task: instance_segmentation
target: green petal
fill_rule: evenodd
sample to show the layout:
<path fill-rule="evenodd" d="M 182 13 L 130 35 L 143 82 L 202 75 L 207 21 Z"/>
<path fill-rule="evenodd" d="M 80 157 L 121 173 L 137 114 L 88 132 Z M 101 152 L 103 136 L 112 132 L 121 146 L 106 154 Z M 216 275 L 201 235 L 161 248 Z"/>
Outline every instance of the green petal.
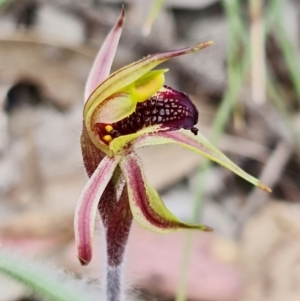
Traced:
<path fill-rule="evenodd" d="M 154 133 L 151 135 L 144 135 L 131 142 L 135 148 L 139 148 L 151 145 L 167 144 L 174 143 L 200 154 L 209 159 L 225 167 L 254 185 L 267 192 L 271 192 L 271 189 L 254 177 L 250 175 L 243 170 L 235 164 L 227 157 L 220 151 L 215 147 L 203 136 L 199 132 L 197 136 L 196 136 L 185 130 L 178 130 L 180 131 L 168 132 L 164 132 Z"/>
<path fill-rule="evenodd" d="M 120 94 L 106 100 L 100 107 L 96 109 L 93 115 L 92 123 L 101 123 L 110 124 L 118 121 L 125 118 L 134 112 L 136 107 L 136 101 L 132 98 L 131 98 L 129 94 L 124 92 Z"/>
<path fill-rule="evenodd" d="M 131 147 L 139 137 L 143 137 L 151 134 L 160 130 L 161 129 L 161 125 L 152 125 L 154 126 L 149 126 L 141 130 L 136 133 L 126 135 L 118 137 L 112 140 L 110 144 L 109 145 L 109 149 L 113 154 L 118 155 L 125 155 Z"/>
<path fill-rule="evenodd" d="M 96 107 L 104 100 L 111 95 L 121 90 L 125 87 L 129 85 L 139 79 L 143 76 L 148 72 L 160 64 L 172 58 L 190 53 L 195 52 L 210 46 L 213 42 L 209 41 L 208 42 L 204 42 L 191 47 L 187 47 L 182 49 L 151 55 L 145 58 L 124 67 L 111 74 L 105 81 L 100 84 L 92 94 L 88 100 L 85 105 L 84 112 L 85 117 L 90 110 L 93 112 Z"/>
<path fill-rule="evenodd" d="M 126 87 L 117 93 L 107 99 L 99 105 L 93 114 L 92 123 L 104 123 L 109 124 L 114 123 L 123 119 L 127 117 L 134 112 L 136 108 L 137 102 L 143 102 L 157 92 L 163 86 L 164 82 L 164 74 L 168 69 L 164 69 L 162 70 L 150 71 L 137 81 Z"/>
<path fill-rule="evenodd" d="M 163 233 L 182 228 L 189 229 L 196 229 L 205 231 L 209 231 L 212 229 L 203 225 L 187 224 L 182 222 L 167 209 L 156 190 L 148 183 L 143 172 L 141 163 L 135 153 L 132 153 L 125 157 L 124 157 L 120 163 L 121 168 L 125 177 L 127 185 L 130 207 L 134 218 L 140 225 L 151 231 L 159 233 Z"/>

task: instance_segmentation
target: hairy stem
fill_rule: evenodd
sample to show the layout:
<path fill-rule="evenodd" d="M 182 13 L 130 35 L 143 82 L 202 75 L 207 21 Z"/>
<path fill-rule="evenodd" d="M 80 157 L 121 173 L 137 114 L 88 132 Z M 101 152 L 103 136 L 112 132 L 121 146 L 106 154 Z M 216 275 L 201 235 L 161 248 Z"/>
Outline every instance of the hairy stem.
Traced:
<path fill-rule="evenodd" d="M 122 272 L 121 267 L 123 266 L 109 266 L 108 264 L 107 269 L 107 276 L 106 274 L 107 280 L 106 286 L 107 292 L 106 290 L 107 297 L 107 301 L 119 301 L 124 300 L 121 277 Z"/>
<path fill-rule="evenodd" d="M 106 301 L 120 301 L 125 299 L 122 284 L 122 264 L 124 257 L 125 250 L 132 222 L 132 215 L 129 204 L 128 198 L 127 187 L 125 186 L 118 201 L 114 204 L 114 208 L 110 208 L 109 211 L 107 207 L 109 203 L 100 201 L 99 208 L 100 213 L 106 232 L 106 250 L 107 254 L 106 279 Z"/>

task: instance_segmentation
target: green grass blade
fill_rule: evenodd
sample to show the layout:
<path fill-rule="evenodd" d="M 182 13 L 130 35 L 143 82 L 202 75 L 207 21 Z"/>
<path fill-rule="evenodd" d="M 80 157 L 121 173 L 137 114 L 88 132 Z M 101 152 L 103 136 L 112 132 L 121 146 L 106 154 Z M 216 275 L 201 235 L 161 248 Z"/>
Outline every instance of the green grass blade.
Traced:
<path fill-rule="evenodd" d="M 150 12 L 143 27 L 142 32 L 146 37 L 151 31 L 152 26 L 156 18 L 160 11 L 165 0 L 155 0 L 152 7 Z"/>
<path fill-rule="evenodd" d="M 9 2 L 13 0 L 0 0 L 0 8 L 1 10 L 2 6 L 8 5 Z"/>
<path fill-rule="evenodd" d="M 277 32 L 277 37 L 285 60 L 294 86 L 294 88 L 297 94 L 299 103 L 300 105 L 300 65 L 298 57 L 294 48 L 287 34 L 286 30 L 281 22 L 279 22 L 276 32 Z"/>
<path fill-rule="evenodd" d="M 51 268 L 42 267 L 43 264 L 29 260 L 27 261 L 11 254 L 11 252 L 0 250 L 0 272 L 8 276 L 27 287 L 39 295 L 45 297 L 49 300 L 56 301 L 87 301 L 88 299 L 85 295 L 80 295 L 75 287 L 70 287 L 70 282 L 60 279 L 54 277 L 55 273 L 51 272 Z"/>

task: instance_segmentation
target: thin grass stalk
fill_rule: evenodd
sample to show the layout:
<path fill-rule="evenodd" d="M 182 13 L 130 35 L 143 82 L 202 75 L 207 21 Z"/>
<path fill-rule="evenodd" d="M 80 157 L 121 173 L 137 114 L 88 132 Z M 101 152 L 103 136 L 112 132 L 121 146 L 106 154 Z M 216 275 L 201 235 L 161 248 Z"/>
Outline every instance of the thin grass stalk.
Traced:
<path fill-rule="evenodd" d="M 268 2 L 268 8 L 265 15 L 265 33 L 268 33 L 271 29 L 272 31 L 272 26 L 275 24 L 273 23 L 277 24 L 278 20 L 278 14 L 282 9 L 282 0 L 273 0 Z"/>
<path fill-rule="evenodd" d="M 292 80 L 294 88 L 297 94 L 298 100 L 299 105 L 300 103 L 300 67 L 299 60 L 296 54 L 296 52 L 293 46 L 281 21 L 277 24 L 277 38 L 281 47 L 284 59 L 287 65 L 288 70 Z"/>
<path fill-rule="evenodd" d="M 239 50 L 238 46 L 241 36 L 245 37 L 240 30 L 236 30 L 236 25 L 241 22 L 236 18 L 239 7 L 236 1 L 231 7 L 227 6 L 228 1 L 224 1 L 225 10 L 228 14 L 229 19 L 229 27 L 233 29 L 230 33 L 228 55 L 229 68 L 228 69 L 229 87 L 224 96 L 218 111 L 213 125 L 211 141 L 216 145 L 225 128 L 231 113 L 236 104 L 241 90 L 242 84 L 246 76 L 249 65 L 249 52 L 245 53 L 244 59 L 241 64 L 237 63 L 236 58 Z M 193 232 L 187 231 L 184 248 L 178 288 L 176 297 L 176 301 L 182 301 L 186 300 L 186 283 L 189 260 L 193 237 Z M 204 189 L 208 173 L 212 165 L 210 161 L 205 160 L 200 169 L 199 174 L 198 186 L 196 190 L 191 216 L 191 222 L 196 223 L 198 220 L 203 202 Z"/>
<path fill-rule="evenodd" d="M 239 69 L 237 73 L 232 74 L 234 81 L 232 87 L 227 92 L 224 97 L 220 107 L 217 114 L 213 128 L 211 141 L 215 145 L 217 145 L 218 141 L 224 130 L 233 108 L 235 104 L 232 100 L 237 100 L 244 79 L 245 79 L 247 69 L 246 67 L 250 61 L 246 60 L 243 65 L 245 65 L 243 75 L 241 75 Z M 198 185 L 195 194 L 193 207 L 191 217 L 192 215 L 191 221 L 195 223 L 198 220 L 201 209 L 203 205 L 203 198 L 206 181 L 209 172 L 212 165 L 211 161 L 205 160 L 199 172 L 199 176 Z M 182 301 L 186 300 L 186 282 L 189 260 L 189 256 L 191 249 L 193 236 L 193 232 L 187 231 L 184 248 L 178 288 L 176 297 L 175 301 Z"/>
<path fill-rule="evenodd" d="M 287 129 L 290 134 L 291 138 L 294 143 L 296 148 L 297 148 L 298 152 L 300 152 L 300 139 L 299 134 L 295 130 L 293 122 L 291 120 L 291 115 L 286 104 L 287 102 L 287 98 L 285 94 L 280 87 L 270 75 L 268 78 L 267 86 L 267 90 L 269 97 L 273 103 L 278 113 L 282 118 L 282 120 L 286 129 Z"/>
<path fill-rule="evenodd" d="M 281 47 L 282 53 L 292 80 L 294 87 L 298 97 L 299 105 L 300 103 L 300 66 L 298 58 L 296 52 L 283 24 L 283 20 L 284 2 L 286 0 L 275 0 L 270 3 L 272 13 L 269 13 L 269 17 L 267 18 L 270 29 L 274 22 L 276 25 L 276 37 Z"/>
<path fill-rule="evenodd" d="M 235 0 L 231 1 L 232 0 L 223 0 L 223 5 L 229 26 L 229 30 L 231 35 L 236 39 L 237 45 L 239 45 L 240 50 L 236 50 L 235 60 L 239 60 L 239 56 L 244 56 L 243 52 L 248 44 L 249 39 L 247 29 L 242 19 L 241 14 L 241 3 Z M 243 107 L 237 103 L 233 111 L 233 125 L 236 130 L 243 128 L 244 121 L 243 114 Z"/>
<path fill-rule="evenodd" d="M 228 62 L 234 62 L 234 49 L 239 39 L 244 42 L 246 51 L 241 66 L 229 64 L 228 77 L 229 75 L 229 88 L 225 94 L 221 105 L 217 113 L 212 133 L 212 142 L 216 144 L 224 129 L 234 104 L 230 100 L 237 100 L 238 95 L 243 81 L 246 76 L 250 63 L 250 58 L 248 48 L 247 32 L 241 17 L 239 10 L 239 1 L 233 0 L 234 1 L 223 0 L 223 5 L 227 16 L 230 29 L 230 36 L 228 54 Z M 176 301 L 182 301 L 186 300 L 186 278 L 193 235 L 192 232 L 187 232 L 184 250 L 179 284 L 176 299 Z M 207 161 L 202 166 L 199 173 L 199 182 L 195 195 L 195 202 L 193 207 L 193 211 L 191 215 L 193 221 L 197 221 L 202 204 L 205 182 L 211 163 Z M 282 9 L 282 0 L 275 0 L 270 2 L 265 18 L 265 27 L 263 41 L 275 22 L 278 22 L 278 14 Z M 287 109 L 279 95 L 283 94 L 276 90 L 276 85 L 268 80 L 266 88 L 271 97 L 276 103 L 277 107 L 285 114 L 285 119 L 290 130 L 292 127 Z M 289 43 L 285 43 L 285 50 L 289 55 L 289 62 L 292 63 Z M 288 36 L 281 31 L 281 38 Z M 297 136 L 297 142 L 300 150 L 300 140 Z M 294 78 L 296 73 L 294 69 Z M 300 83 L 297 87 L 300 88 Z"/>
<path fill-rule="evenodd" d="M 65 283 L 53 277 L 53 275 L 45 273 L 45 270 L 41 269 L 36 263 L 28 262 L 19 259 L 15 256 L 11 256 L 6 252 L 0 251 L 0 272 L 15 280 L 19 283 L 22 284 L 41 296 L 45 297 L 49 300 L 56 301 L 82 301 L 86 299 L 81 296 L 79 296 L 77 290 L 73 291 L 70 287 L 66 286 Z"/>
<path fill-rule="evenodd" d="M 154 0 L 154 2 L 149 14 L 142 29 L 142 33 L 146 36 L 150 34 L 152 27 L 153 24 L 162 7 L 165 0 Z"/>
<path fill-rule="evenodd" d="M 0 9 L 1 7 L 2 6 L 6 4 L 10 1 L 12 0 L 0 0 Z"/>
<path fill-rule="evenodd" d="M 295 90 L 297 94 L 299 103 L 300 103 L 300 75 L 299 70 L 300 66 L 298 60 L 295 50 L 282 23 L 282 16 L 284 1 L 280 0 L 274 0 L 270 2 L 269 9 L 269 13 L 266 17 L 266 24 L 267 28 L 271 30 L 271 26 L 276 23 L 277 34 L 277 38 L 282 50 L 283 56 L 287 64 L 287 67 L 291 77 Z M 288 129 L 296 143 L 297 150 L 300 151 L 300 139 L 299 135 L 295 132 L 293 123 L 292 123 L 289 111 L 286 104 L 287 97 L 283 91 L 280 87 L 275 81 L 273 77 L 269 74 L 268 76 L 267 89 L 270 98 L 277 109 L 279 114 L 284 122 L 287 129 Z"/>
<path fill-rule="evenodd" d="M 252 99 L 254 103 L 261 105 L 265 102 L 266 98 L 266 79 L 265 48 L 265 38 L 264 29 L 265 31 L 263 12 L 263 0 L 250 0 L 249 4 L 250 24 L 250 34 L 251 62 L 251 85 Z"/>
<path fill-rule="evenodd" d="M 247 32 L 245 25 L 242 20 L 241 15 L 240 9 L 240 5 L 239 1 L 235 0 L 222 0 L 224 10 L 227 17 L 227 21 L 229 25 L 229 29 L 233 37 L 240 39 L 245 43 L 248 43 L 247 37 L 248 36 L 244 34 Z"/>

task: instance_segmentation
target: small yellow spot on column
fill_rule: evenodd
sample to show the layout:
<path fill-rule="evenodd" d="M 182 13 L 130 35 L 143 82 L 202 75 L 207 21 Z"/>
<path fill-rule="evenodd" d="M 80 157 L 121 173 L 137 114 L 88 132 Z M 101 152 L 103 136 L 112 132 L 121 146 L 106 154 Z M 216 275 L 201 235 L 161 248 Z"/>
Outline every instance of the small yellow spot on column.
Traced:
<path fill-rule="evenodd" d="M 107 142 L 113 141 L 112 140 L 112 139 L 111 135 L 106 135 L 102 138 Z"/>
<path fill-rule="evenodd" d="M 107 125 L 106 127 L 105 125 L 105 129 L 109 134 L 113 129 L 114 128 L 110 125 Z"/>

